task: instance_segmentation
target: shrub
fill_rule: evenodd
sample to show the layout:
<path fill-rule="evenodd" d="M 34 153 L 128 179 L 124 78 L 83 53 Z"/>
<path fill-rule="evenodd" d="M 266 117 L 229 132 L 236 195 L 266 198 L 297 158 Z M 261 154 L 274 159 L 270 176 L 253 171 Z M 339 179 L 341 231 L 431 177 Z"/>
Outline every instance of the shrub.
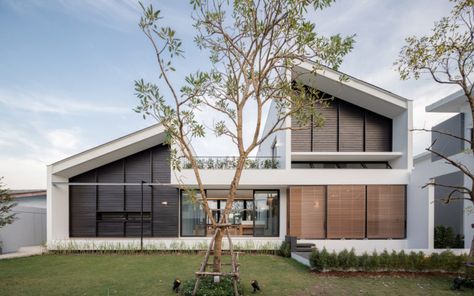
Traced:
<path fill-rule="evenodd" d="M 379 268 L 384 269 L 388 269 L 390 266 L 390 262 L 391 260 L 390 255 L 387 250 L 384 250 L 379 256 Z"/>
<path fill-rule="evenodd" d="M 360 270 L 367 271 L 369 270 L 370 262 L 370 258 L 367 252 L 364 252 L 363 255 L 359 256 L 358 261 L 358 267 Z"/>
<path fill-rule="evenodd" d="M 329 268 L 335 269 L 339 267 L 338 258 L 338 256 L 336 252 L 334 251 L 330 254 L 329 254 L 327 263 Z"/>
<path fill-rule="evenodd" d="M 359 256 L 356 255 L 354 249 L 350 251 L 344 250 L 338 253 L 334 252 L 330 253 L 324 248 L 322 251 L 317 249 L 313 250 L 310 259 L 311 266 L 318 271 L 341 270 L 348 270 L 353 269 L 361 271 L 401 270 L 408 271 L 425 271 L 430 270 L 454 272 L 461 271 L 467 259 L 467 255 L 458 256 L 448 250 L 439 254 L 435 253 L 429 256 L 425 256 L 424 252 L 412 252 L 407 255 L 403 250 L 398 253 L 395 250 L 390 253 L 386 250 L 379 254 L 375 250 L 370 256 L 367 252 Z"/>
<path fill-rule="evenodd" d="M 278 255 L 284 257 L 291 257 L 291 246 L 290 242 L 284 241 L 283 241 L 278 251 Z"/>
<path fill-rule="evenodd" d="M 373 251 L 372 255 L 369 257 L 369 261 L 368 270 L 376 270 L 380 268 L 379 259 L 379 257 L 376 251 Z"/>
<path fill-rule="evenodd" d="M 356 254 L 354 248 L 352 248 L 348 255 L 348 263 L 349 267 L 354 268 L 356 268 L 358 264 L 358 259 Z"/>
<path fill-rule="evenodd" d="M 421 252 L 421 251 L 417 253 L 412 251 L 409 255 L 409 261 L 410 269 L 408 270 L 420 271 L 424 270 L 426 267 L 425 257 L 423 252 Z"/>
<path fill-rule="evenodd" d="M 232 296 L 234 295 L 232 279 L 228 277 L 222 277 L 219 283 L 215 284 L 212 277 L 206 277 L 201 279 L 198 291 L 196 296 Z M 195 283 L 195 279 L 183 282 L 180 288 L 179 295 L 184 296 L 191 296 L 194 288 Z M 239 283 L 238 290 L 239 288 L 239 294 L 242 294 L 242 288 Z"/>
<path fill-rule="evenodd" d="M 351 267 L 350 265 L 349 256 L 349 252 L 345 249 L 339 253 L 337 258 L 338 260 L 338 264 L 341 269 L 347 269 Z"/>
<path fill-rule="evenodd" d="M 328 259 L 329 255 L 326 249 L 324 247 L 322 251 L 316 248 L 315 249 L 314 248 L 310 257 L 310 265 L 312 266 L 314 270 L 319 271 L 323 271 L 327 269 L 328 267 Z"/>
<path fill-rule="evenodd" d="M 464 246 L 464 239 L 460 234 L 454 235 L 454 231 L 452 227 L 448 227 L 443 225 L 439 225 L 435 227 L 434 234 L 434 244 L 435 248 L 445 249 L 446 248 L 463 248 Z"/>

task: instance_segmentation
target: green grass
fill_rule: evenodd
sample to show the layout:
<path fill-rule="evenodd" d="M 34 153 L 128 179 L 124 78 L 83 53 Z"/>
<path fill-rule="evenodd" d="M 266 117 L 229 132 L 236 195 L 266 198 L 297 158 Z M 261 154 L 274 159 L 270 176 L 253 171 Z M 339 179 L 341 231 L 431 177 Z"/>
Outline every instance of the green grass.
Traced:
<path fill-rule="evenodd" d="M 50 255 L 4 260 L 0 261 L 0 295 L 176 295 L 171 292 L 172 281 L 177 277 L 183 280 L 192 278 L 200 263 L 203 256 L 191 255 L 83 255 Z M 322 275 L 310 272 L 307 268 L 287 258 L 259 255 L 241 255 L 240 262 L 245 295 L 250 295 L 250 282 L 253 278 L 258 280 L 262 288 L 260 295 L 352 295 L 356 294 L 371 295 L 455 295 L 450 289 L 452 276 L 410 276 L 389 275 L 337 276 Z M 456 293 L 465 295 L 474 294 L 474 289 Z"/>

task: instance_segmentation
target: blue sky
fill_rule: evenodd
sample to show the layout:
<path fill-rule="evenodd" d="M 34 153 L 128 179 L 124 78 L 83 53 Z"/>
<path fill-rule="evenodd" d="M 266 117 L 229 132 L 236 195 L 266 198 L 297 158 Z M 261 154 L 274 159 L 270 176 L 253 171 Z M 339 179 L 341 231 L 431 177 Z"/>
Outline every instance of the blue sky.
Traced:
<path fill-rule="evenodd" d="M 140 78 L 156 81 L 157 73 L 151 49 L 137 25 L 140 13 L 138 2 L 123 0 L 21 0 L 0 0 L 0 176 L 5 176 L 5 183 L 11 188 L 46 188 L 46 165 L 65 157 L 152 124 L 152 120 L 144 120 L 131 109 L 137 105 L 132 82 Z M 434 21 L 449 13 L 452 4 L 445 0 L 357 0 L 340 0 L 330 8 L 321 12 L 309 12 L 308 17 L 322 34 L 357 34 L 355 48 L 346 58 L 341 70 L 351 75 L 413 100 L 415 104 L 415 127 L 429 127 L 448 115 L 425 115 L 424 106 L 456 90 L 454 87 L 437 85 L 427 78 L 416 81 L 400 81 L 393 64 L 406 36 L 428 33 Z M 166 22 L 175 28 L 179 37 L 184 40 L 186 58 L 178 63 L 174 81 L 179 82 L 185 74 L 207 66 L 207 56 L 193 47 L 189 0 L 175 1 L 150 1 L 163 11 Z M 220 140 L 212 139 L 195 144 L 198 154 L 226 154 L 227 150 L 218 144 Z M 428 135 L 420 135 L 415 138 L 415 153 L 419 153 L 429 143 Z"/>

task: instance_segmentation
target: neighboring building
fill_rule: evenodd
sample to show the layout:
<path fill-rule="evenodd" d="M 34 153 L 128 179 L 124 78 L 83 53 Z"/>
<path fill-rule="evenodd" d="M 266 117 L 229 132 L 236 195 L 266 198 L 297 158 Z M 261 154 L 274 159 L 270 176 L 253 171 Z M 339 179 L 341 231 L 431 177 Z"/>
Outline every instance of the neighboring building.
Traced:
<path fill-rule="evenodd" d="M 327 69 L 318 71 L 317 75 L 311 74 L 312 64 L 304 63 L 293 69 L 293 78 L 336 98 L 329 107 L 321 110 L 326 120 L 324 127 L 304 130 L 279 132 L 262 144 L 255 158 L 249 160 L 248 168 L 243 172 L 233 212 L 229 218 L 233 225 L 231 231 L 234 243 L 242 248 L 265 248 L 278 246 L 287 235 L 296 237 L 303 242 L 311 242 L 329 249 L 355 248 L 359 251 L 405 249 L 414 247 L 420 237 L 429 236 L 425 229 L 418 229 L 419 213 L 426 209 L 426 205 L 419 205 L 415 196 L 406 193 L 412 167 L 412 140 L 409 131 L 412 127 L 412 101 L 351 77 L 346 82 L 339 79 L 340 73 Z M 53 249 L 64 246 L 80 248 L 98 248 L 102 243 L 113 249 L 137 244 L 143 228 L 146 246 L 157 248 L 201 248 L 210 238 L 208 221 L 202 209 L 180 190 L 180 185 L 195 187 L 196 183 L 193 171 L 185 168 L 179 172 L 172 172 L 167 161 L 169 147 L 163 146 L 164 132 L 162 125 L 155 125 L 52 164 L 48 168 L 48 248 Z M 198 157 L 203 168 L 201 174 L 214 215 L 218 218 L 225 205 L 226 192 L 233 174 L 231 157 Z M 272 104 L 266 123 L 266 129 L 275 121 L 276 111 Z M 142 229 L 141 188 L 138 184 L 143 181 L 153 185 L 143 187 L 143 225 Z M 293 124 L 289 119 L 285 124 Z"/>
<path fill-rule="evenodd" d="M 0 242 L 2 242 L 2 253 L 9 253 L 17 251 L 21 247 L 41 245 L 46 242 L 46 190 L 12 190 L 8 193 L 13 197 L 14 201 L 17 205 L 12 208 L 12 213 L 15 213 L 17 218 L 12 224 L 7 225 L 0 229 Z"/>
<path fill-rule="evenodd" d="M 414 169 L 408 195 L 414 196 L 417 208 L 422 209 L 419 213 L 419 223 L 415 224 L 416 231 L 429 233 L 429 237 L 419 237 L 415 242 L 417 247 L 433 246 L 434 226 L 441 225 L 452 227 L 455 233 L 465 237 L 464 248 L 470 248 L 474 233 L 472 226 L 474 222 L 473 203 L 467 200 L 453 200 L 447 205 L 441 200 L 446 198 L 452 190 L 437 186 L 422 189 L 431 179 L 440 184 L 455 186 L 465 186 L 471 189 L 471 180 L 452 165 L 447 164 L 445 160 L 427 151 L 414 157 Z M 472 114 L 467 99 L 461 90 L 426 107 L 426 112 L 433 112 L 454 113 L 454 116 L 433 127 L 432 130 L 440 131 L 468 139 L 473 131 Z M 433 149 L 452 159 L 464 164 L 470 171 L 474 171 L 474 158 L 472 152 L 468 152 L 471 148 L 467 142 L 437 133 L 432 133 Z M 456 199 L 461 195 L 454 195 Z"/>

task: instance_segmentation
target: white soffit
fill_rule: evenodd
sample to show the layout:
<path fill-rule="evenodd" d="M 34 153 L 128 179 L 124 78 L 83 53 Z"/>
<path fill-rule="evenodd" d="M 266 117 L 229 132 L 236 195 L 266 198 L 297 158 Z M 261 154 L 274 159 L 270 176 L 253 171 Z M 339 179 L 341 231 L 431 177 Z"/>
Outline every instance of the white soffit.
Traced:
<path fill-rule="evenodd" d="M 349 76 L 347 81 L 341 81 L 340 77 L 344 74 L 325 67 L 313 73 L 313 63 L 306 62 L 295 66 L 292 72 L 292 78 L 312 87 L 353 104 L 393 119 L 408 109 L 408 104 L 409 100 L 370 84 Z"/>
<path fill-rule="evenodd" d="M 158 124 L 154 125 L 127 135 L 72 156 L 51 164 L 52 174 L 58 175 L 69 178 L 117 160 L 139 152 L 160 144 L 164 142 L 164 127 Z"/>
<path fill-rule="evenodd" d="M 425 107 L 426 112 L 439 112 L 454 113 L 461 112 L 461 107 L 468 102 L 463 90 L 460 90 L 456 92 L 429 105 Z"/>
<path fill-rule="evenodd" d="M 360 161 L 389 161 L 400 157 L 404 154 L 401 152 L 291 152 L 291 160 L 294 161 Z"/>

